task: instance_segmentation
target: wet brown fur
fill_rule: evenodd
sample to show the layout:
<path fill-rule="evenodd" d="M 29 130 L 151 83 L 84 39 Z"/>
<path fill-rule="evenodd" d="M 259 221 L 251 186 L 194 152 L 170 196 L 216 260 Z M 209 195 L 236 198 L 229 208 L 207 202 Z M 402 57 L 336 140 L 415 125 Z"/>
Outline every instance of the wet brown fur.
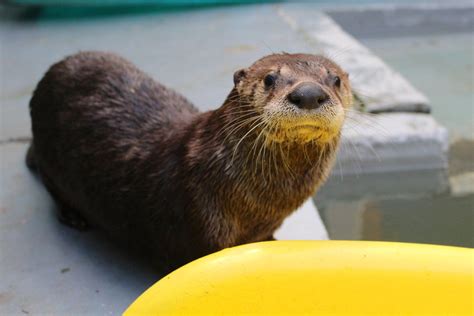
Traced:
<path fill-rule="evenodd" d="M 332 98 L 346 98 L 347 91 L 339 93 L 325 83 L 326 76 L 321 69 L 341 75 L 346 90 L 350 88 L 344 72 L 331 62 L 320 56 L 278 54 L 264 57 L 249 68 L 236 73 L 235 86 L 222 106 L 217 110 L 201 113 L 184 97 L 156 82 L 123 58 L 108 53 L 84 52 L 69 57 L 51 67 L 39 83 L 30 102 L 33 136 L 33 142 L 28 154 L 28 165 L 37 169 L 44 183 L 63 211 L 81 218 L 131 247 L 143 249 L 160 269 L 170 270 L 194 259 L 226 247 L 270 239 L 285 218 L 314 193 L 327 176 L 339 138 L 339 131 L 327 141 L 300 142 L 296 139 L 269 139 L 255 124 L 264 111 L 264 105 L 282 89 L 289 89 L 302 77 L 313 76 L 333 94 Z M 293 74 L 279 88 L 267 93 L 260 82 L 271 69 Z M 277 135 L 281 125 L 269 125 L 266 133 Z M 312 74 L 311 69 L 318 69 L 318 73 Z"/>

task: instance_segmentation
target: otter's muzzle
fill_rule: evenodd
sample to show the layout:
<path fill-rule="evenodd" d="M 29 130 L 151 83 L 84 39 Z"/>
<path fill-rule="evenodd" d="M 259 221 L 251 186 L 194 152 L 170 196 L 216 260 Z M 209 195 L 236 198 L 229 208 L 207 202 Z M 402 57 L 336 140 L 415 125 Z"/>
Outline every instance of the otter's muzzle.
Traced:
<path fill-rule="evenodd" d="M 329 98 L 328 94 L 318 85 L 314 83 L 307 82 L 301 84 L 294 89 L 288 96 L 288 100 L 298 108 L 310 110 L 318 108 L 326 102 Z"/>

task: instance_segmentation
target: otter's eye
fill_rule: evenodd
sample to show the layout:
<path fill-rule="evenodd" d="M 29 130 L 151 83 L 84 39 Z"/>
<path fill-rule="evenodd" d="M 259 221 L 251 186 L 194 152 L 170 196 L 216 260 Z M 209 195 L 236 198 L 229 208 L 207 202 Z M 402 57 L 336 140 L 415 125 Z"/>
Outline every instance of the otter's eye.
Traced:
<path fill-rule="evenodd" d="M 339 76 L 336 76 L 334 79 L 334 85 L 339 88 L 340 88 L 341 84 L 341 80 Z"/>
<path fill-rule="evenodd" d="M 264 79 L 264 83 L 266 87 L 270 87 L 274 85 L 276 80 L 276 76 L 272 74 L 268 74 Z"/>

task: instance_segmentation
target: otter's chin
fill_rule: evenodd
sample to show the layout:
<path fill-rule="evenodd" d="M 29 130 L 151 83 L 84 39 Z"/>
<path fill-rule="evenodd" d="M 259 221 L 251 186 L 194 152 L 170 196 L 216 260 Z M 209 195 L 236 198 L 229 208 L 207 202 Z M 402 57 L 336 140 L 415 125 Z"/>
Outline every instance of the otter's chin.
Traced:
<path fill-rule="evenodd" d="M 305 143 L 314 142 L 321 144 L 328 143 L 338 136 L 341 128 L 340 124 L 335 125 L 326 123 L 325 124 L 305 123 L 300 122 L 295 124 L 282 124 L 276 129 L 266 135 L 268 140 L 280 143 L 285 142 L 295 142 L 305 144 Z"/>

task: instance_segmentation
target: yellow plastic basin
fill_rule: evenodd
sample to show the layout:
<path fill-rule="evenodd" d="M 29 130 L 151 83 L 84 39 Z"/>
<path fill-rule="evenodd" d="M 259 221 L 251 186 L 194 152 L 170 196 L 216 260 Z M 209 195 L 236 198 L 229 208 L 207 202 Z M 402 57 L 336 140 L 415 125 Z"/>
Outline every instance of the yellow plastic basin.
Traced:
<path fill-rule="evenodd" d="M 192 262 L 166 276 L 142 294 L 126 311 L 124 315 L 230 315 L 249 314 L 272 315 L 282 314 L 347 315 L 473 315 L 474 250 L 467 248 L 400 243 L 349 241 L 273 241 L 246 245 L 224 250 Z"/>

